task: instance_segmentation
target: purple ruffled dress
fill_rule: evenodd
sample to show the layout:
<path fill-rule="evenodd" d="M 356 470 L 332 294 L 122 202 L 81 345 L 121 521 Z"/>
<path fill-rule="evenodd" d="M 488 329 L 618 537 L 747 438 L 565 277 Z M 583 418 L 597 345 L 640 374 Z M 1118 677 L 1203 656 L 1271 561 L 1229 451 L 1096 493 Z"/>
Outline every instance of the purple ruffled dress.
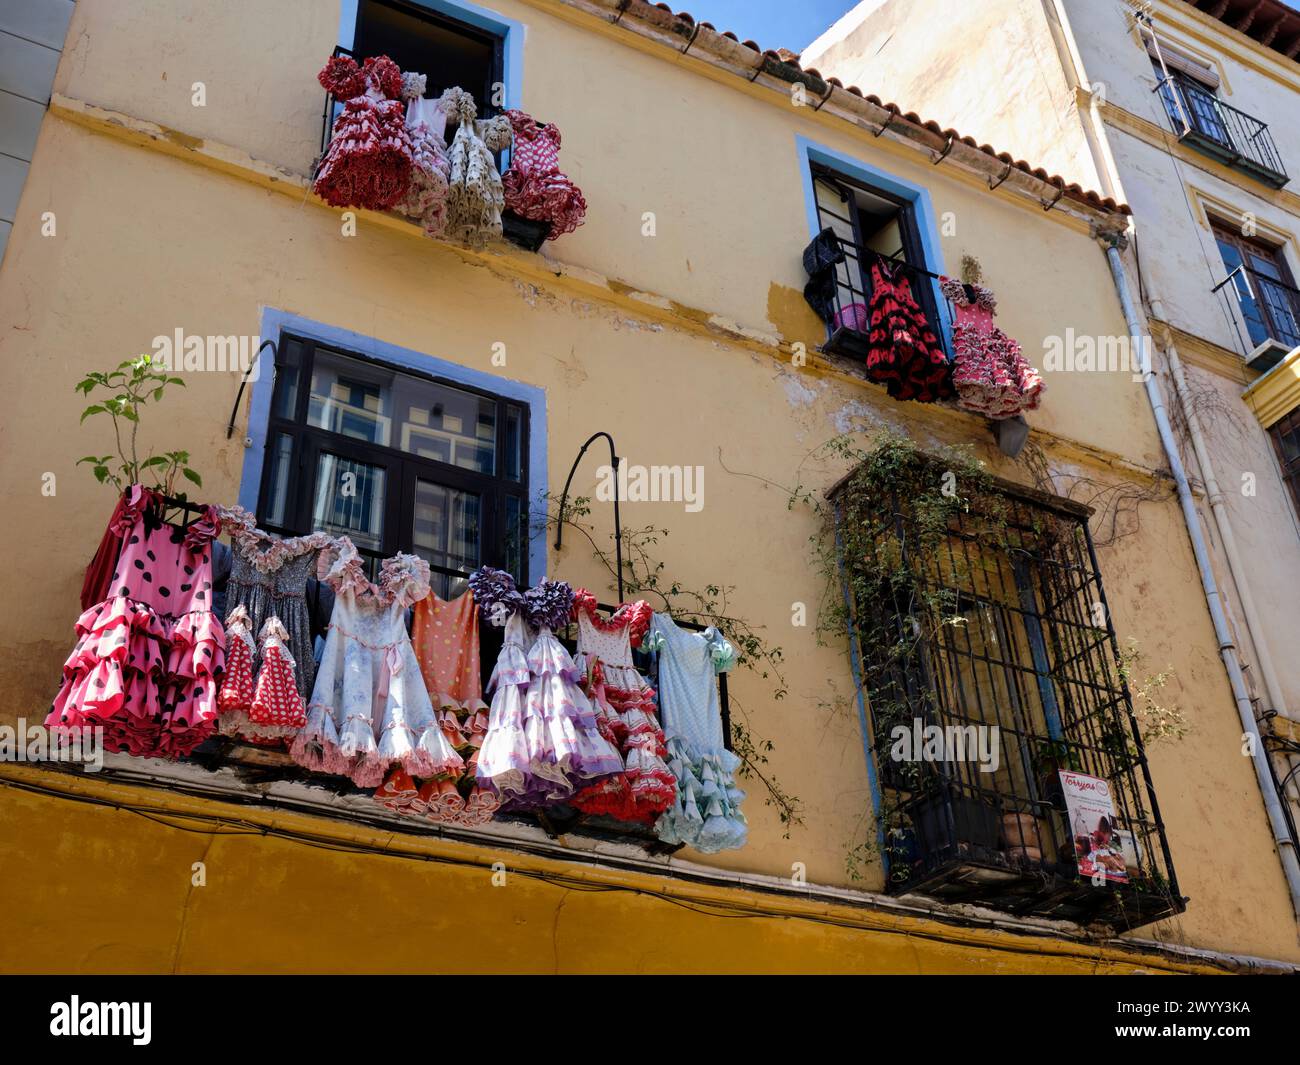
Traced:
<path fill-rule="evenodd" d="M 552 626 L 569 615 L 574 593 L 561 582 L 544 582 L 524 595 L 524 608 L 513 611 L 505 625 L 504 644 L 487 689 L 492 693 L 487 734 L 478 756 L 477 783 L 499 795 L 504 810 L 530 809 L 564 802 L 581 789 L 623 770 L 619 752 L 600 734 L 594 709 L 578 685 L 579 672 L 570 655 L 552 632 Z M 525 625 L 525 612 L 536 628 Z"/>

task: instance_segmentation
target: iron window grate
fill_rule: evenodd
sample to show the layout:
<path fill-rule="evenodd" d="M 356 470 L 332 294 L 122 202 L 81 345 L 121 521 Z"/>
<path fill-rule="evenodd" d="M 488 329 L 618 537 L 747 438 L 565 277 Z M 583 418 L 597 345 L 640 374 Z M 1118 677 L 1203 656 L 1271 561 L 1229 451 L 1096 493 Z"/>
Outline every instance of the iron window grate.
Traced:
<path fill-rule="evenodd" d="M 871 730 L 870 745 L 882 799 L 884 853 L 890 890 L 981 903 L 1016 912 L 1133 927 L 1183 911 L 1181 899 L 1112 625 L 1085 509 L 1001 483 L 946 514 L 937 534 L 912 495 L 895 491 L 833 493 L 838 523 L 852 554 L 841 559 Z M 1107 781 L 1114 808 L 1114 835 L 1105 848 L 1070 822 L 1058 774 L 1062 768 Z M 905 729 L 918 739 L 927 726 L 976 741 L 979 757 L 895 758 Z M 1079 853 L 1123 865 L 1124 881 L 1079 876 Z"/>

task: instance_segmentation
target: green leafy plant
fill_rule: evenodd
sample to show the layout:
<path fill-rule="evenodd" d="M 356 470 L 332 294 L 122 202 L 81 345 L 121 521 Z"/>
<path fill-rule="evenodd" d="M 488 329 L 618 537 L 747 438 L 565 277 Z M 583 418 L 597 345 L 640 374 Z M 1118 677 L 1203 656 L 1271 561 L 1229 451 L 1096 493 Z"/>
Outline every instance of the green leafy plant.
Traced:
<path fill-rule="evenodd" d="M 1167 705 L 1163 692 L 1175 675 L 1171 667 L 1156 673 L 1147 673 L 1145 658 L 1135 637 L 1130 637 L 1119 650 L 1119 674 L 1128 686 L 1134 702 L 1134 713 L 1143 742 L 1147 746 L 1165 740 L 1177 741 L 1183 738 L 1190 729 L 1184 710 L 1176 705 Z"/>
<path fill-rule="evenodd" d="M 134 483 L 148 483 L 167 494 L 184 497 L 184 493 L 176 490 L 176 478 L 180 476 L 197 486 L 202 486 L 201 477 L 191 466 L 188 451 L 176 450 L 155 454 L 151 451 L 142 459 L 139 452 L 138 438 L 142 415 L 148 405 L 162 401 L 170 385 L 185 386 L 184 380 L 170 374 L 148 354 L 121 362 L 113 371 L 89 373 L 74 388 L 94 401 L 82 411 L 80 423 L 92 417 L 108 416 L 112 422 L 117 450 L 115 454 L 85 456 L 76 465 L 90 465 L 92 473 L 101 484 L 111 484 L 119 491 Z"/>

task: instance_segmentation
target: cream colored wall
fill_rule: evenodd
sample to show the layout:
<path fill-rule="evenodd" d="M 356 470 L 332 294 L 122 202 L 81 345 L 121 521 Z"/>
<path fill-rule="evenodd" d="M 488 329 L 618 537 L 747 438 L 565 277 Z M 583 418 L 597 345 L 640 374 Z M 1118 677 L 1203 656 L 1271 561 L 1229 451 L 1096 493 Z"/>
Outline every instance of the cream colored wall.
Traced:
<path fill-rule="evenodd" d="M 1189 54 L 1217 70 L 1221 79 L 1218 95 L 1225 103 L 1267 124 L 1289 173 L 1300 172 L 1300 127 L 1293 121 L 1300 95 L 1300 65 L 1240 34 L 1184 3 L 1161 0 L 1153 5 L 1154 28 L 1162 43 Z M 1086 70 L 1088 83 L 1103 82 L 1107 101 L 1167 129 L 1171 128 L 1155 86 L 1157 81 L 1145 45 L 1149 37 L 1139 38 L 1122 0 L 1061 0 Z"/>
<path fill-rule="evenodd" d="M 936 122 L 1092 190 L 1100 187 L 1097 171 L 1079 127 L 1073 92 L 1066 79 L 1053 43 L 1045 0 L 982 0 L 978 3 L 953 3 L 948 0 L 887 0 L 859 4 L 801 54 L 801 64 L 842 80 Z"/>
<path fill-rule="evenodd" d="M 768 483 L 829 485 L 842 471 L 806 461 L 807 453 L 842 430 L 898 426 L 922 442 L 970 440 L 994 460 L 983 421 L 890 402 L 879 389 L 833 375 L 791 369 L 778 354 L 646 320 L 627 305 L 519 280 L 508 254 L 474 265 L 438 243 L 373 225 L 343 238 L 335 212 L 47 117 L 0 279 L 7 415 L 1 479 L 11 599 L 24 607 L 0 618 L 0 687 L 5 719 L 44 710 L 69 645 L 82 569 L 100 536 L 113 496 L 72 465 L 80 455 L 110 447 L 102 425 L 78 429 L 77 377 L 148 348 L 151 338 L 180 326 L 189 334 L 256 333 L 266 305 L 489 372 L 493 342 L 506 343 L 509 377 L 546 388 L 552 489 L 590 431 L 614 426 L 621 451 L 636 463 L 704 465 L 707 503 L 698 515 L 671 504 L 628 504 L 624 523 L 668 527 L 661 549 L 667 572 L 687 585 L 734 584 L 728 605 L 784 649 L 790 696 L 774 701 L 771 685 L 744 671 L 734 680 L 739 719 L 775 745 L 767 770 L 803 802 L 805 823 L 786 839 L 757 782 L 749 782 L 752 843 L 742 851 L 701 860 L 718 867 L 786 875 L 801 861 L 810 880 L 845 884 L 844 853 L 869 833 L 869 800 L 847 662 L 840 648 L 818 646 L 809 628 L 792 627 L 792 603 L 817 603 L 821 592 L 808 560 L 812 521 Z M 799 132 L 931 189 L 936 213 L 951 211 L 957 229 L 942 245 L 949 264 L 971 251 L 1002 298 L 1000 322 L 1040 362 L 1042 340 L 1070 326 L 1087 335 L 1122 335 L 1123 323 L 1100 250 L 1078 229 L 859 136 L 759 100 L 634 49 L 597 42 L 524 4 L 501 5 L 529 25 L 524 102 L 564 128 L 564 162 L 588 191 L 590 224 L 552 252 L 703 311 L 779 329 L 786 340 L 820 341 L 809 312 L 798 310 L 799 253 L 810 234 L 794 137 Z M 1169 664 L 1195 732 L 1186 743 L 1152 752 L 1152 767 L 1189 913 L 1143 933 L 1222 950 L 1300 960 L 1290 908 L 1248 762 L 1239 756 L 1236 721 L 1177 509 L 1168 499 L 1142 507 L 1140 530 L 1100 553 L 1117 630 L 1138 636 L 1156 669 Z M 1029 417 L 1049 449 L 1056 433 L 1151 467 L 1160 461 L 1148 411 L 1127 375 L 1054 375 L 1043 411 Z M 116 22 L 100 4 L 81 5 L 59 90 L 186 129 L 187 111 L 132 86 L 152 75 L 124 61 L 138 45 L 118 39 L 162 22 Z M 189 447 L 211 500 L 235 501 L 243 458 L 240 434 L 227 443 L 223 429 L 238 382 L 212 373 L 171 396 L 146 435 L 154 447 Z M 286 122 L 316 126 L 299 88 L 312 79 L 330 42 L 295 43 L 259 84 L 259 108 L 208 116 L 204 135 L 270 151 Z M 167 55 L 197 56 L 206 48 L 256 67 L 262 62 L 237 21 L 168 23 Z M 583 55 L 591 83 L 634 88 L 578 98 L 565 94 L 569 49 Z M 600 581 L 595 565 L 574 542 L 550 570 L 576 584 Z M 639 237 L 639 212 L 647 203 L 669 222 L 653 240 Z M 1103 464 L 1076 468 L 1106 484 L 1130 476 Z M 78 48 L 100 53 L 94 81 L 83 74 Z M 39 236 L 40 214 L 57 211 L 58 238 Z M 314 9 L 297 17 L 304 27 L 331 24 Z M 997 472 L 1025 481 L 1023 468 L 996 461 Z M 57 475 L 57 495 L 41 495 L 43 473 Z M 650 132 L 627 137 L 633 111 Z M 594 471 L 584 469 L 574 488 L 589 492 Z"/>

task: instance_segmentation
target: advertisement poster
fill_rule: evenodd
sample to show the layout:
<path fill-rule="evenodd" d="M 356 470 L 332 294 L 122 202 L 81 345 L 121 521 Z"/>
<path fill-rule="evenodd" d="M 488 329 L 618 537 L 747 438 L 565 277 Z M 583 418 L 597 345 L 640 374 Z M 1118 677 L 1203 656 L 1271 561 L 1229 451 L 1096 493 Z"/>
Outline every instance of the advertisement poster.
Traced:
<path fill-rule="evenodd" d="M 1063 788 L 1079 871 L 1083 877 L 1123 883 L 1128 881 L 1125 856 L 1116 826 L 1115 811 L 1108 782 L 1103 779 L 1063 769 L 1059 774 Z"/>

